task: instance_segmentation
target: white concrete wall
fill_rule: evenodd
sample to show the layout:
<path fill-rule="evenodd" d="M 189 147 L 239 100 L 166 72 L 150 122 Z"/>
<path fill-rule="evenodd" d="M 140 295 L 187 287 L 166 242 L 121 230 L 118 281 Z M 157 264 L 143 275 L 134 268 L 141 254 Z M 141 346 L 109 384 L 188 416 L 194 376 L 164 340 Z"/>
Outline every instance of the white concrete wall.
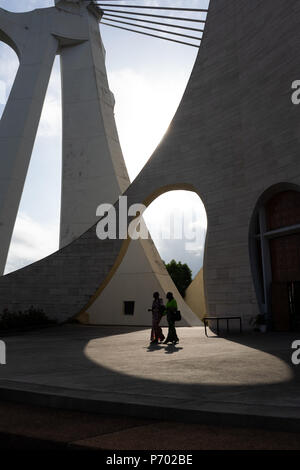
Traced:
<path fill-rule="evenodd" d="M 105 63 L 105 53 L 100 35 L 98 21 L 96 17 L 84 8 L 82 14 L 82 19 L 86 24 L 88 35 L 87 41 L 72 47 L 62 47 L 60 52 L 61 60 L 62 87 L 63 125 L 62 201 L 61 207 L 60 246 L 65 246 L 85 232 L 96 220 L 96 209 L 100 203 L 114 203 L 120 194 L 125 191 L 130 182 L 120 146 L 114 116 L 114 98 L 109 88 Z"/>
<path fill-rule="evenodd" d="M 189 287 L 187 288 L 185 296 L 185 302 L 197 316 L 202 320 L 206 314 L 206 306 L 204 286 L 203 271 L 202 267 L 193 280 Z"/>
<path fill-rule="evenodd" d="M 82 316 L 88 324 L 103 324 L 132 325 L 151 326 L 152 314 L 146 310 L 151 307 L 153 298 L 153 292 L 158 291 L 163 299 L 164 303 L 166 302 L 166 293 L 171 290 L 178 303 L 178 306 L 181 311 L 183 319 L 179 324 L 182 326 L 192 326 L 201 325 L 200 321 L 185 303 L 174 285 L 161 261 L 153 242 L 149 241 L 131 241 L 127 252 L 122 263 L 111 281 L 101 294 L 87 310 L 88 317 Z M 124 315 L 124 301 L 135 301 L 135 311 L 133 316 Z M 166 319 L 162 319 L 162 325 L 167 325 Z"/>

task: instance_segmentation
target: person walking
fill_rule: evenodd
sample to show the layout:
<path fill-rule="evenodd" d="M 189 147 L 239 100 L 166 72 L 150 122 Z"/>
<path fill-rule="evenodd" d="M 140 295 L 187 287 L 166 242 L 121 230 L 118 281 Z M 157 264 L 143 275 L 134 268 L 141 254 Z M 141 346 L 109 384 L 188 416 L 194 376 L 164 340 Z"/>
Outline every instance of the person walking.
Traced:
<path fill-rule="evenodd" d="M 171 292 L 168 292 L 166 296 L 168 301 L 166 305 L 166 312 L 169 329 L 168 331 L 168 335 L 165 341 L 164 340 L 164 344 L 168 344 L 170 342 L 174 344 L 174 345 L 179 342 L 175 326 L 174 314 L 177 310 L 177 303 Z"/>
<path fill-rule="evenodd" d="M 150 337 L 151 344 L 157 344 L 159 340 L 160 341 L 164 341 L 165 337 L 159 324 L 161 320 L 163 311 L 164 311 L 164 307 L 162 299 L 160 297 L 158 292 L 154 292 L 153 297 L 152 309 L 149 311 L 152 311 L 152 322 L 151 339 Z"/>

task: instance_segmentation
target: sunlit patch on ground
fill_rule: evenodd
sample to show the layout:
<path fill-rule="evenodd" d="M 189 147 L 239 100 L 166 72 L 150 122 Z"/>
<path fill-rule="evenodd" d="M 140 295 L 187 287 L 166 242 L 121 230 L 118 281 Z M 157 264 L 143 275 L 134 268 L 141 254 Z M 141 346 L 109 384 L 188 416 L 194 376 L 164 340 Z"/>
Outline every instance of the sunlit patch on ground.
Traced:
<path fill-rule="evenodd" d="M 84 351 L 87 358 L 99 365 L 119 373 L 141 378 L 181 384 L 232 385 L 254 385 L 272 384 L 289 381 L 293 378 L 293 372 L 289 365 L 283 360 L 268 352 L 224 338 L 205 338 L 203 328 L 180 328 L 179 332 L 180 342 L 177 346 L 165 345 L 149 346 L 149 334 L 148 330 L 93 339 L 88 343 Z M 244 340 L 241 335 L 238 340 Z"/>

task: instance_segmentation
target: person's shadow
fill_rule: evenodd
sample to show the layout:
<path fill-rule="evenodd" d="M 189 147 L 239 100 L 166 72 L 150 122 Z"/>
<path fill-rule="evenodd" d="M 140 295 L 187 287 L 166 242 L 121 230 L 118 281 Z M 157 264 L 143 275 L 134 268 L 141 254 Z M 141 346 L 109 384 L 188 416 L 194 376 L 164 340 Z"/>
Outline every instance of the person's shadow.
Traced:
<path fill-rule="evenodd" d="M 162 344 L 164 343 L 151 343 L 147 348 L 147 352 L 152 352 L 160 350 L 165 350 L 165 353 L 168 354 L 172 354 L 178 352 L 184 348 L 180 347 L 176 347 L 176 345 L 172 344 L 168 344 L 166 347 Z"/>
<path fill-rule="evenodd" d="M 148 347 L 147 348 L 147 352 L 153 352 L 159 350 L 164 349 L 164 346 L 163 348 L 162 343 L 150 343 Z"/>
<path fill-rule="evenodd" d="M 178 352 L 184 348 L 181 347 L 176 347 L 176 345 L 172 344 L 168 344 L 165 349 L 165 354 L 172 354 Z"/>

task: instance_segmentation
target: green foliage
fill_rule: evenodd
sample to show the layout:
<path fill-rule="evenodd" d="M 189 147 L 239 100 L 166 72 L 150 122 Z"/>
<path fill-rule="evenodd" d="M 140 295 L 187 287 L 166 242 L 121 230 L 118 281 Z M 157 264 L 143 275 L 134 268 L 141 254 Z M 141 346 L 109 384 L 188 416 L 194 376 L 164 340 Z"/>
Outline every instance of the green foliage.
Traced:
<path fill-rule="evenodd" d="M 39 309 L 35 309 L 34 307 L 30 307 L 28 310 L 24 311 L 15 312 L 11 312 L 7 309 L 4 309 L 3 313 L 0 316 L 0 331 L 6 331 L 16 329 L 25 329 L 28 327 L 39 326 L 48 324 L 55 323 L 55 321 L 48 319 L 43 310 Z"/>
<path fill-rule="evenodd" d="M 167 264 L 165 264 L 167 270 L 169 274 L 181 295 L 184 297 L 187 288 L 192 281 L 192 272 L 186 263 L 182 264 L 181 262 L 177 262 L 173 259 Z"/>

